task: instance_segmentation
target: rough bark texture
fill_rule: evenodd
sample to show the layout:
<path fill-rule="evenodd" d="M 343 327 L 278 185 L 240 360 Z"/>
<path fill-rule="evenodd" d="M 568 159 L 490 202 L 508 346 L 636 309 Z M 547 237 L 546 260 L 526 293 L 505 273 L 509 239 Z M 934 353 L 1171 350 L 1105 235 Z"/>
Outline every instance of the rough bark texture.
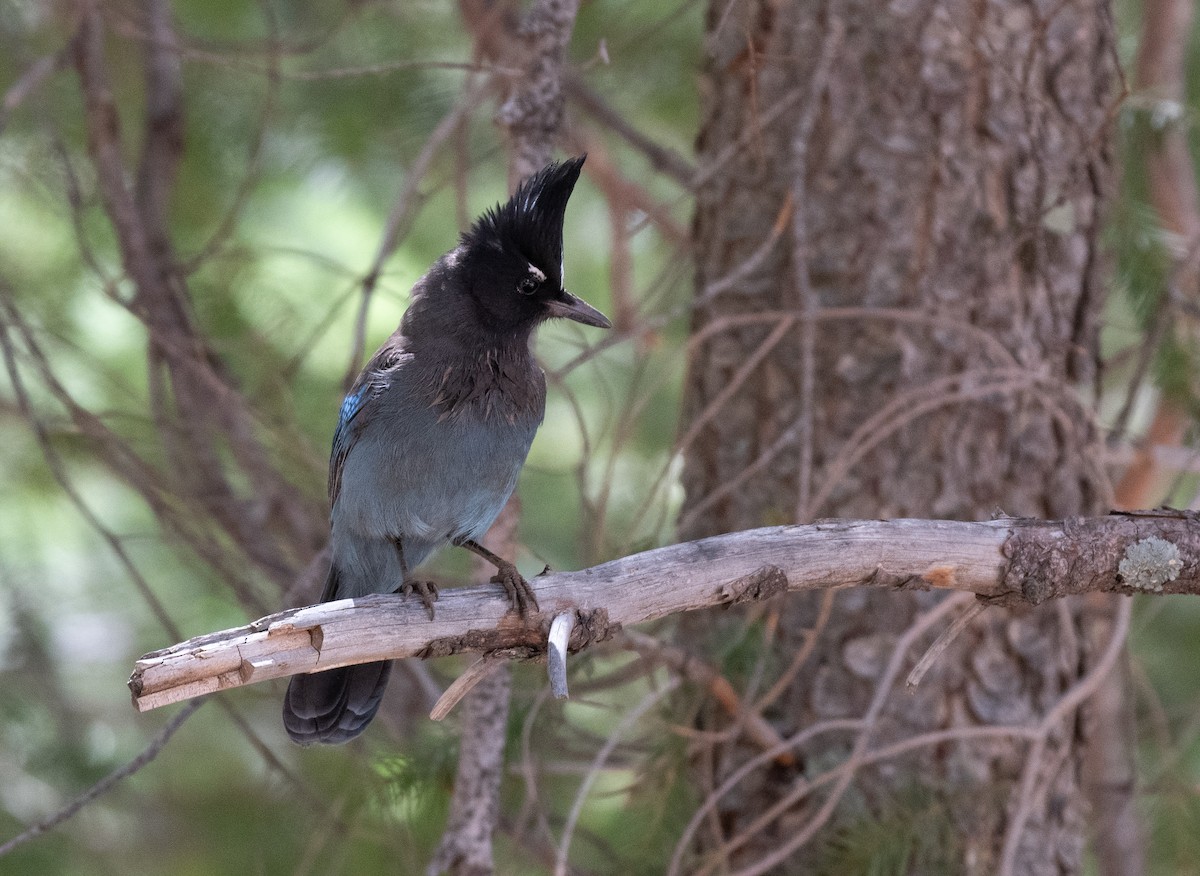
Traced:
<path fill-rule="evenodd" d="M 494 871 L 492 836 L 499 818 L 499 791 L 503 773 L 506 730 L 511 694 L 511 672 L 506 665 L 491 673 L 465 698 L 459 761 L 448 821 L 441 841 L 427 869 L 431 876 L 446 873 L 456 876 L 490 876 Z"/>
<path fill-rule="evenodd" d="M 683 538 L 820 516 L 985 518 L 995 513 L 1055 517 L 1095 512 L 1108 501 L 1088 416 L 1073 387 L 1095 378 L 1096 317 L 1102 294 L 1099 232 L 1110 173 L 1109 124 L 1116 94 L 1110 9 L 1103 0 L 1015 4 L 985 0 L 879 3 L 854 0 L 714 3 L 709 7 L 695 235 L 698 303 L 693 330 L 710 335 L 696 350 L 688 376 L 684 431 L 702 422 L 686 449 Z M 1047 606 L 1035 611 L 988 611 L 944 656 L 914 695 L 892 695 L 873 737 L 879 744 L 937 728 L 1024 721 L 1044 712 L 1080 673 L 1083 643 L 1074 612 Z M 996 873 L 1025 746 L 994 739 L 924 750 L 857 776 L 857 795 L 789 867 L 807 873 L 837 840 L 917 793 L 953 821 L 949 872 Z M 809 662 L 767 716 L 790 730 L 821 720 L 863 716 L 888 649 L 931 597 L 860 590 L 840 593 Z M 1015 859 L 1017 873 L 1072 873 L 1080 868 L 1083 816 L 1073 726 L 1063 726 Z M 763 772 L 725 800 L 705 842 L 717 847 L 770 805 L 796 778 Z M 785 665 L 817 618 L 820 596 L 794 595 L 786 603 L 774 657 Z M 733 855 L 736 866 L 748 866 L 787 839 L 801 808 L 781 817 Z M 845 757 L 846 744 L 826 734 L 800 753 L 812 765 Z M 748 323 L 746 314 L 781 310 L 817 316 L 773 336 L 774 322 Z M 737 747 L 725 747 L 710 759 L 718 782 L 745 758 Z M 820 318 L 822 310 L 858 307 L 877 311 L 859 318 Z M 718 619 L 684 624 L 691 636 L 722 629 Z"/>

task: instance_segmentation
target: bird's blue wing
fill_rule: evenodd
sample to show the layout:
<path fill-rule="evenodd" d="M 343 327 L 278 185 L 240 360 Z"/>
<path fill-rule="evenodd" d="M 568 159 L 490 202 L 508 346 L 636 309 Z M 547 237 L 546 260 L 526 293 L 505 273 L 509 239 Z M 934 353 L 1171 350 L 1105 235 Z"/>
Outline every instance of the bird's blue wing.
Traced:
<path fill-rule="evenodd" d="M 409 357 L 390 344 L 379 351 L 363 370 L 353 388 L 343 400 L 334 436 L 329 469 L 328 487 L 331 503 L 336 503 L 341 486 L 342 473 L 346 460 L 363 428 L 370 418 L 370 410 L 379 397 L 390 385 L 397 371 Z"/>
<path fill-rule="evenodd" d="M 369 385 L 360 383 L 343 400 L 335 433 L 330 460 L 329 491 L 331 499 L 336 500 L 340 487 L 340 476 L 345 460 L 354 441 L 355 433 L 353 422 L 370 397 Z"/>

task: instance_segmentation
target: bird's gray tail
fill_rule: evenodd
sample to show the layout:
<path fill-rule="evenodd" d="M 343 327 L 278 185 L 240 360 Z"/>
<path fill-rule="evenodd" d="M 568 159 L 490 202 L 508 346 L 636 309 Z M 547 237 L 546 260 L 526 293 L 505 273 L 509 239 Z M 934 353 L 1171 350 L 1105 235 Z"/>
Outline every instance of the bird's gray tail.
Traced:
<path fill-rule="evenodd" d="M 391 668 L 390 660 L 339 668 L 292 677 L 284 700 L 282 712 L 285 729 L 293 741 L 301 745 L 345 743 L 359 735 L 375 716 L 385 691 Z M 337 598 L 337 571 L 331 567 L 321 602 Z"/>
<path fill-rule="evenodd" d="M 374 717 L 378 709 L 390 674 L 391 661 L 385 661 L 339 668 L 311 674 L 294 676 L 289 684 L 283 707 L 283 723 L 291 739 L 300 745 L 345 743 L 359 735 Z"/>

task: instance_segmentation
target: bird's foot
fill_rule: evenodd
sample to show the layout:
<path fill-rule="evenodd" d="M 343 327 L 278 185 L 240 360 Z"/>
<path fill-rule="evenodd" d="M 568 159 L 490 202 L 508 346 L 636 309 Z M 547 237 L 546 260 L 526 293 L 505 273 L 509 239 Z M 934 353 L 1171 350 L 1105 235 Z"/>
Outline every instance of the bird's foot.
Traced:
<path fill-rule="evenodd" d="M 503 585 L 512 606 L 522 617 L 529 613 L 532 606 L 533 612 L 541 611 L 536 598 L 528 583 L 521 575 L 515 565 L 506 561 L 501 560 L 496 563 L 497 574 L 490 580 L 494 583 L 499 583 Z"/>
<path fill-rule="evenodd" d="M 406 597 L 415 593 L 419 597 L 429 614 L 430 620 L 433 620 L 435 616 L 434 603 L 439 597 L 438 589 L 435 583 L 431 581 L 411 580 L 405 580 L 398 590 Z"/>

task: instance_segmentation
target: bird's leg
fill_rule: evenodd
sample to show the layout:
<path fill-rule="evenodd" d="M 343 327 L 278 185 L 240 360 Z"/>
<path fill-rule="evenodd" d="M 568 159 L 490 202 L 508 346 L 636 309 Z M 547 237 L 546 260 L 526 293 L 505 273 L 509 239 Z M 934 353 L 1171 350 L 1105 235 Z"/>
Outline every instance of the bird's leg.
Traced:
<path fill-rule="evenodd" d="M 514 564 L 506 561 L 473 539 L 455 540 L 455 544 L 472 552 L 491 563 L 497 568 L 497 573 L 490 581 L 503 585 L 512 606 L 522 616 L 528 614 L 531 606 L 534 612 L 541 610 L 535 596 L 527 581 L 523 578 Z"/>
<path fill-rule="evenodd" d="M 403 595 L 408 596 L 415 592 L 429 613 L 430 619 L 434 620 L 435 614 L 433 603 L 438 599 L 438 590 L 433 581 L 416 580 L 412 579 L 404 554 L 402 539 L 396 536 L 393 540 L 398 555 L 402 572 L 402 583 L 399 590 Z"/>

